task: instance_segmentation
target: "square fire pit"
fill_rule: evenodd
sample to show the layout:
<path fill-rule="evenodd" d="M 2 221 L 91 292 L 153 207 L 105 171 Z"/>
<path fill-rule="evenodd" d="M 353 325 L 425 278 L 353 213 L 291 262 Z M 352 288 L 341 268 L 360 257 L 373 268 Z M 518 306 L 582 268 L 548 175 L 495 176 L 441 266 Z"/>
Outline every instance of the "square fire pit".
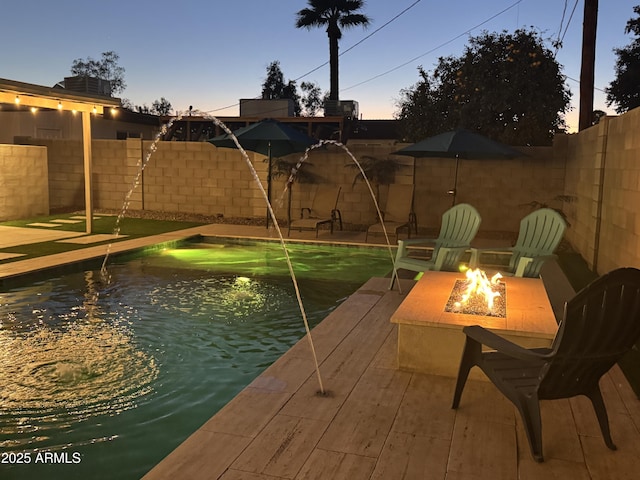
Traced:
<path fill-rule="evenodd" d="M 444 272 L 426 272 L 413 288 L 391 318 L 391 322 L 398 324 L 398 363 L 400 369 L 453 377 L 457 375 L 465 338 L 461 328 L 468 325 L 480 325 L 526 348 L 549 347 L 557 330 L 557 323 L 543 284 L 540 278 L 528 278 L 506 277 L 499 280 L 504 283 L 505 316 L 463 313 L 447 307 L 458 280 L 465 281 L 464 274 Z M 487 379 L 478 369 L 473 369 L 469 378 Z"/>

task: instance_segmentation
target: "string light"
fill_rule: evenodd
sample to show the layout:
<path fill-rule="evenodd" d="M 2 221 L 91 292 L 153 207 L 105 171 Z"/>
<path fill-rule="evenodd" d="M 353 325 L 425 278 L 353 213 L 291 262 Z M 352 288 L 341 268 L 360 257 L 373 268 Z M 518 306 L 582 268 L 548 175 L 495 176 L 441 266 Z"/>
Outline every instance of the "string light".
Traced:
<path fill-rule="evenodd" d="M 37 112 L 37 108 L 35 107 L 31 107 L 31 111 L 32 113 L 36 113 Z"/>
<path fill-rule="evenodd" d="M 97 114 L 97 108 L 98 107 L 94 106 L 92 111 L 93 111 L 94 114 Z"/>
<path fill-rule="evenodd" d="M 16 95 L 15 99 L 15 103 L 18 104 L 20 103 L 20 99 L 18 95 Z"/>
<path fill-rule="evenodd" d="M 62 110 L 63 106 L 60 100 L 58 103 L 57 109 L 58 107 L 58 110 Z"/>

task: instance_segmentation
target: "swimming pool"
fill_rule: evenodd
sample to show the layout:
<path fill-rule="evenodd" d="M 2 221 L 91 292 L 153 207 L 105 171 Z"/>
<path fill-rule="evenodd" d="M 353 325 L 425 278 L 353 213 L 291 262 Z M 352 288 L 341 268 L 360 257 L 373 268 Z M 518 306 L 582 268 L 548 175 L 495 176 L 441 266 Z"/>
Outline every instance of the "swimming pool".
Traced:
<path fill-rule="evenodd" d="M 229 242 L 199 244 L 156 252 L 124 261 L 113 259 L 109 267 L 110 284 L 104 285 L 97 270 L 71 272 L 0 293 L 0 446 L 2 478 L 139 478 L 157 463 L 304 335 L 304 329 L 281 247 L 277 242 Z M 309 321 L 313 327 L 368 278 L 387 274 L 392 267 L 386 249 L 290 244 L 289 250 Z"/>

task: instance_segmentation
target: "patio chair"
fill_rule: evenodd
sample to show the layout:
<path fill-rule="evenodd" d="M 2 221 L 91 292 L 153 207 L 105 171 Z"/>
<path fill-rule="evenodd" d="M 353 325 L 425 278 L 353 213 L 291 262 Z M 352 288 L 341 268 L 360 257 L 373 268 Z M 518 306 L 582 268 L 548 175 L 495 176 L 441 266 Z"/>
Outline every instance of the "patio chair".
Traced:
<path fill-rule="evenodd" d="M 560 214 L 554 210 L 547 208 L 543 208 L 529 214 L 521 220 L 518 238 L 514 246 L 506 248 L 486 248 L 482 249 L 472 248 L 470 264 L 471 268 L 475 268 L 481 265 L 481 254 L 501 255 L 506 253 L 511 255 L 506 274 L 521 277 L 538 277 L 542 266 L 545 261 L 556 257 L 553 253 L 562 239 L 566 227 L 566 223 Z"/>
<path fill-rule="evenodd" d="M 514 404 L 520 413 L 534 460 L 543 462 L 542 431 L 539 401 L 569 398 L 579 395 L 587 396 L 592 404 L 606 445 L 612 450 L 617 449 L 611 438 L 607 413 L 598 381 L 640 339 L 640 270 L 633 268 L 620 268 L 602 276 L 583 289 L 565 304 L 564 315 L 551 348 L 525 349 L 477 325 L 463 327 L 466 339 L 454 395 L 452 408 L 457 409 L 470 369 L 477 365 L 504 395 Z M 483 351 L 483 345 L 493 350 Z"/>
<path fill-rule="evenodd" d="M 387 199 L 383 214 L 383 220 L 369 227 L 364 240 L 368 241 L 369 234 L 380 234 L 392 232 L 397 238 L 399 229 L 407 227 L 408 233 L 408 237 L 410 237 L 412 227 L 417 233 L 417 224 L 415 214 L 413 211 L 413 203 L 414 185 L 404 184 L 390 184 Z"/>
<path fill-rule="evenodd" d="M 305 230 L 315 230 L 317 239 L 320 226 L 329 223 L 331 234 L 333 234 L 334 222 L 338 222 L 340 230 L 342 230 L 342 222 L 341 213 L 337 206 L 340 193 L 341 187 L 332 185 L 320 184 L 316 190 L 309 207 L 302 207 L 300 213 L 300 219 L 291 221 L 288 228 L 288 237 L 292 229 Z"/>
<path fill-rule="evenodd" d="M 481 222 L 481 217 L 475 208 L 471 205 L 462 203 L 451 208 L 442 215 L 441 228 L 438 238 L 434 239 L 418 238 L 398 241 L 398 248 L 394 264 L 394 269 L 389 288 L 392 289 L 396 279 L 398 269 L 404 269 L 420 272 L 433 270 L 458 271 L 460 258 L 470 247 L 470 243 L 474 238 Z M 433 249 L 430 259 L 411 256 L 409 246 L 415 247 L 419 245 Z"/>

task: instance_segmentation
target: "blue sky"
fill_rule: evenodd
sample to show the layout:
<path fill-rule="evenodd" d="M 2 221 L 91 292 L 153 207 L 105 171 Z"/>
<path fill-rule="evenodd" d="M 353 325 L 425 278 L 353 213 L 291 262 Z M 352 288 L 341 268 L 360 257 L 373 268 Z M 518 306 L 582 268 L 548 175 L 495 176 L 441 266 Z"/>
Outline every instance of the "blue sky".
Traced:
<path fill-rule="evenodd" d="M 308 5 L 306 0 L 172 0 L 57 0 L 22 0 L 3 5 L 3 26 L 0 30 L 0 77 L 34 84 L 51 86 L 68 75 L 73 59 L 90 57 L 99 59 L 102 52 L 112 50 L 120 54 L 119 64 L 125 68 L 126 91 L 121 95 L 137 105 L 150 104 L 161 97 L 167 98 L 175 110 L 184 111 L 190 106 L 217 116 L 239 115 L 238 99 L 259 97 L 269 62 L 279 60 L 285 79 L 316 82 L 326 91 L 329 87 L 329 65 L 303 76 L 328 61 L 328 41 L 324 30 L 300 30 L 295 28 L 295 13 Z M 379 31 L 340 57 L 340 99 L 357 101 L 364 119 L 393 118 L 401 90 L 418 82 L 417 66 L 432 70 L 440 56 L 460 55 L 470 35 L 533 26 L 546 37 L 564 38 L 563 47 L 556 56 L 568 77 L 579 80 L 584 0 L 398 0 L 394 1 L 368 0 L 363 11 L 373 20 L 367 31 L 360 28 L 345 30 L 339 47 L 344 51 L 381 27 Z M 614 77 L 614 48 L 628 45 L 632 38 L 624 33 L 624 28 L 639 0 L 600 1 L 597 38 L 595 107 L 613 113 L 605 104 L 603 90 Z M 576 109 L 566 118 L 571 126 L 577 124 L 578 82 L 568 79 Z"/>

